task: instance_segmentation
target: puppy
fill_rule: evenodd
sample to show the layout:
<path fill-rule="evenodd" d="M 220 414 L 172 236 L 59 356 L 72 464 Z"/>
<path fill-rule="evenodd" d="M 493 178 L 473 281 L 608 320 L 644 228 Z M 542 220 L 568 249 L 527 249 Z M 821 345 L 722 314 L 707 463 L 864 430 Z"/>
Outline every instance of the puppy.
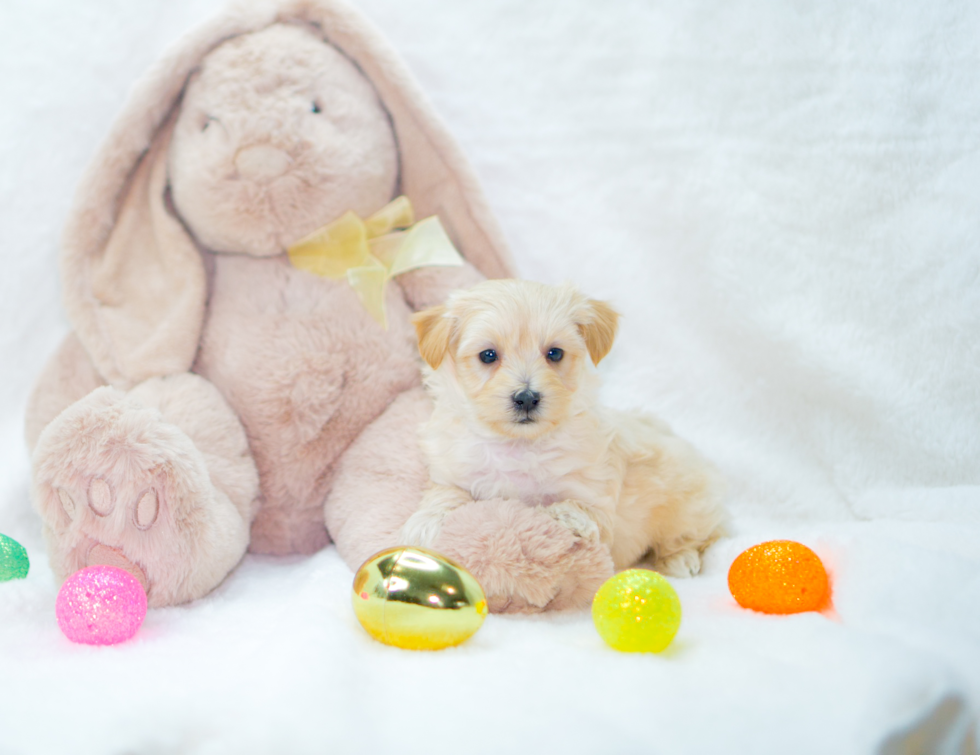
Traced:
<path fill-rule="evenodd" d="M 426 386 L 434 401 L 434 413 L 421 430 L 421 443 L 432 479 L 418 509 L 401 529 L 402 543 L 429 546 L 437 539 L 444 517 L 456 507 L 491 498 L 512 498 L 543 509 L 582 538 L 597 538 L 609 547 L 617 571 L 644 559 L 654 568 L 672 576 L 689 576 L 699 572 L 702 551 L 720 535 L 724 517 L 713 471 L 690 445 L 672 433 L 666 424 L 652 417 L 612 410 L 597 404 L 598 379 L 594 367 L 610 350 L 617 330 L 618 314 L 605 303 L 587 298 L 570 286 L 555 287 L 519 280 L 492 280 L 453 294 L 446 304 L 417 313 L 413 320 L 424 362 Z"/>

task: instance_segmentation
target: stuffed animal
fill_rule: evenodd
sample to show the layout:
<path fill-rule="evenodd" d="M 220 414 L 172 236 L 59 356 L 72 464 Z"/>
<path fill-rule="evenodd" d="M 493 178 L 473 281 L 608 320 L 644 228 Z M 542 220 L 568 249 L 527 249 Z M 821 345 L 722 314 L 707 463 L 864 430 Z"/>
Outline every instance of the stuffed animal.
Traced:
<path fill-rule="evenodd" d="M 396 545 L 397 532 L 416 506 L 427 479 L 415 435 L 430 406 L 422 391 L 411 312 L 438 303 L 454 288 L 514 272 L 507 252 L 470 169 L 404 69 L 373 27 L 335 0 L 290 0 L 237 5 L 181 41 L 139 83 L 79 188 L 64 234 L 61 269 L 66 307 L 73 329 L 40 377 L 29 405 L 26 435 L 33 452 L 33 502 L 42 520 L 53 570 L 62 580 L 81 567 L 105 563 L 127 569 L 143 583 L 151 606 L 177 604 L 204 596 L 224 579 L 246 553 L 312 553 L 333 541 L 352 568 L 380 548 Z M 583 605 L 612 570 L 608 552 L 557 524 L 552 518 L 510 500 L 470 507 L 447 520 L 438 547 L 467 566 L 483 584 L 493 610 L 536 610 Z M 372 317 L 347 279 L 321 277 L 290 265 L 287 247 L 349 211 L 365 219 L 401 194 L 409 198 L 419 217 L 437 215 L 466 262 L 462 267 L 429 267 L 402 274 L 386 287 L 387 330 Z"/>

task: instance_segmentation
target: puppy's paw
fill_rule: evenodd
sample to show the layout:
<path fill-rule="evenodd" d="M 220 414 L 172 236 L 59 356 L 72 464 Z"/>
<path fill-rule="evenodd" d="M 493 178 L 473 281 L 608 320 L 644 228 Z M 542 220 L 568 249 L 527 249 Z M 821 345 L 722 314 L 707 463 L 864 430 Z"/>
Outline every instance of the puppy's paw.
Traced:
<path fill-rule="evenodd" d="M 599 541 L 600 533 L 598 525 L 587 508 L 578 501 L 566 500 L 545 507 L 545 512 L 559 523 L 572 532 L 576 536 L 591 541 Z"/>
<path fill-rule="evenodd" d="M 675 577 L 684 578 L 696 576 L 700 572 L 701 566 L 701 557 L 699 551 L 693 548 L 680 551 L 658 560 L 655 565 L 655 569 L 665 575 Z"/>
<path fill-rule="evenodd" d="M 399 544 L 430 548 L 441 532 L 442 524 L 447 512 L 429 509 L 416 511 L 404 524 L 399 534 Z"/>

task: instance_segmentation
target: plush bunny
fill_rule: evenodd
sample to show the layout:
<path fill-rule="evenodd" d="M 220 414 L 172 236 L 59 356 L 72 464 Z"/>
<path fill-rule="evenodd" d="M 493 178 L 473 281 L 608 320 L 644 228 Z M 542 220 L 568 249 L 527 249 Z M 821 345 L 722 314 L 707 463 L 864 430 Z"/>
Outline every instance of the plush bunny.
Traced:
<path fill-rule="evenodd" d="M 339 2 L 291 1 L 238 5 L 182 41 L 141 81 L 81 186 L 65 232 L 61 265 L 67 311 L 74 328 L 41 377 L 28 408 L 27 436 L 34 453 L 33 501 L 43 521 L 53 569 L 62 578 L 87 565 L 106 562 L 129 570 L 143 583 L 153 607 L 201 598 L 222 581 L 245 553 L 312 553 L 333 539 L 352 568 L 379 548 L 396 544 L 396 533 L 418 503 L 426 478 L 416 440 L 417 426 L 430 409 L 421 387 L 411 312 L 440 302 L 451 289 L 513 273 L 509 257 L 471 172 L 391 51 L 365 21 Z M 495 610 L 530 610 L 583 604 L 612 569 L 608 553 L 558 525 L 552 518 L 512 501 L 492 501 L 447 520 L 440 549 L 462 560 L 483 582 Z M 399 195 L 409 197 L 419 217 L 437 215 L 467 262 L 463 267 L 425 268 L 400 275 L 386 288 L 387 330 L 371 317 L 347 280 L 323 278 L 291 266 L 285 252 L 293 242 L 349 211 L 366 218 Z"/>

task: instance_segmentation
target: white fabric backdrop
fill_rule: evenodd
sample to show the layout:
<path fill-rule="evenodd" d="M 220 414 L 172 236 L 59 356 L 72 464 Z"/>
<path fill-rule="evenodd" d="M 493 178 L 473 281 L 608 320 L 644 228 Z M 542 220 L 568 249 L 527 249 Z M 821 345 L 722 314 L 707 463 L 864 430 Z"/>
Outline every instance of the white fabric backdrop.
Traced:
<path fill-rule="evenodd" d="M 672 649 L 661 656 L 620 656 L 602 646 L 586 613 L 538 618 L 491 618 L 467 646 L 436 654 L 410 654 L 375 644 L 360 631 L 348 606 L 350 572 L 330 548 L 309 559 L 250 558 L 211 596 L 192 605 L 152 612 L 135 640 L 114 648 L 73 647 L 58 631 L 52 612 L 57 590 L 28 498 L 29 462 L 20 437 L 24 404 L 31 382 L 67 328 L 55 268 L 58 237 L 75 184 L 138 75 L 180 34 L 221 7 L 219 0 L 3 0 L 0 12 L 0 420 L 0 529 L 29 548 L 33 567 L 27 581 L 0 583 L 0 753 L 493 752 L 822 753 L 975 752 L 980 658 L 980 5 L 966 0 L 839 4 L 761 0 L 485 2 L 362 0 L 359 4 L 399 49 L 476 167 L 525 277 L 552 282 L 569 279 L 624 312 L 622 335 L 602 369 L 608 403 L 659 412 L 715 460 L 730 480 L 735 533 L 712 550 L 701 578 L 675 582 L 685 609 L 684 625 Z M 835 616 L 766 617 L 737 609 L 726 589 L 727 566 L 744 547 L 774 537 L 797 538 L 817 549 L 833 572 Z"/>

